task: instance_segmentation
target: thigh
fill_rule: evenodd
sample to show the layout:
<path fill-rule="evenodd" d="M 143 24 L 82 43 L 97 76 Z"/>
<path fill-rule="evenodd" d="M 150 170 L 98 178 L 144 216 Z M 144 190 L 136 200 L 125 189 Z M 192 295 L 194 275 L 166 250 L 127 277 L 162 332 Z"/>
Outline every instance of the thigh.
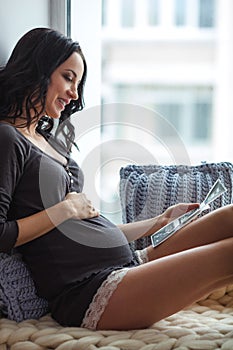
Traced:
<path fill-rule="evenodd" d="M 164 318 L 180 310 L 194 302 L 213 290 L 213 286 L 221 286 L 221 280 L 223 285 L 226 279 L 233 282 L 233 239 L 229 239 L 201 247 L 195 248 L 179 253 L 164 257 L 130 269 L 111 297 L 107 306 L 98 324 L 98 329 L 132 329 L 148 327 L 155 322 Z"/>
<path fill-rule="evenodd" d="M 189 224 L 178 231 L 172 236 L 157 247 L 153 248 L 152 246 L 148 248 L 148 256 L 149 260 L 152 260 L 175 253 L 196 247 L 208 244 L 232 237 L 233 237 L 233 206 L 229 205 L 214 211 L 205 215 Z"/>

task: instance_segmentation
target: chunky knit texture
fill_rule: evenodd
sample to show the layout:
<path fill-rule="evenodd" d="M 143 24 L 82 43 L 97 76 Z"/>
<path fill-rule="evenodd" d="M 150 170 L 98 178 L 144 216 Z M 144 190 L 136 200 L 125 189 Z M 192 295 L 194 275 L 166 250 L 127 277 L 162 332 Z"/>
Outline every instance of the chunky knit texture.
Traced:
<path fill-rule="evenodd" d="M 4 253 L 0 253 L 0 289 L 1 309 L 2 313 L 10 319 L 18 322 L 27 319 L 37 319 L 39 318 L 48 312 L 48 305 L 47 301 L 37 296 L 35 285 L 30 273 L 26 265 L 18 255 L 9 255 Z"/>
<path fill-rule="evenodd" d="M 177 165 L 169 165 L 165 166 L 155 165 L 131 165 L 121 168 L 120 173 L 120 194 L 123 217 L 123 222 L 125 223 L 137 221 L 159 215 L 172 205 L 183 202 L 202 202 L 212 186 L 218 178 L 226 186 L 227 190 L 223 195 L 210 204 L 210 211 L 233 202 L 233 164 L 226 162 L 220 163 L 205 163 L 195 166 Z M 142 249 L 150 244 L 150 236 L 139 240 L 133 244 L 133 249 Z"/>

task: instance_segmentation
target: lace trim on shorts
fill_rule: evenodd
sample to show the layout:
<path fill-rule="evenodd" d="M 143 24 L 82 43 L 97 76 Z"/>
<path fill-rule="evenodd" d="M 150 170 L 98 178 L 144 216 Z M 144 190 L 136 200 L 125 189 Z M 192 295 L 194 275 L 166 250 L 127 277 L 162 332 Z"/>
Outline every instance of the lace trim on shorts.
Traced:
<path fill-rule="evenodd" d="M 111 296 L 130 268 L 125 268 L 111 272 L 105 281 L 101 285 L 94 296 L 92 301 L 89 306 L 86 312 L 82 322 L 81 327 L 86 328 L 93 330 L 96 330 L 97 324 L 105 309 Z"/>
<path fill-rule="evenodd" d="M 143 264 L 148 262 L 149 260 L 147 250 L 147 248 L 143 248 L 145 249 L 137 250 L 135 252 L 136 256 L 138 260 L 139 264 Z"/>

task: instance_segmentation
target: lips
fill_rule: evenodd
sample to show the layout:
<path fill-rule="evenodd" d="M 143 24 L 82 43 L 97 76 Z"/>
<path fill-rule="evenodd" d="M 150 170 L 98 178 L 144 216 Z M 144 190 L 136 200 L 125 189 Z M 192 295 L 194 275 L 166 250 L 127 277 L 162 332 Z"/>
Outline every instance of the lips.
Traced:
<path fill-rule="evenodd" d="M 70 101 L 68 99 L 58 98 L 58 100 L 60 104 L 61 105 L 63 110 L 65 109 L 66 105 L 70 103 Z"/>

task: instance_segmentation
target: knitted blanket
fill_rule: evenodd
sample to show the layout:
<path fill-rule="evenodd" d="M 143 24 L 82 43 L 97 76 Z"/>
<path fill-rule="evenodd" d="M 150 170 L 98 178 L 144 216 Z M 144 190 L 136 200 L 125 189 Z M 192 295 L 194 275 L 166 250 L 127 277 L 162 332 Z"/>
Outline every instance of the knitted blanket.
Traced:
<path fill-rule="evenodd" d="M 48 315 L 43 317 L 38 320 L 30 320 L 18 323 L 7 319 L 0 319 L 0 350 L 46 350 L 50 349 L 63 350 L 221 350 L 233 350 L 233 285 L 217 291 L 198 303 L 187 309 L 156 323 L 149 328 L 145 329 L 125 331 L 92 331 L 77 327 L 63 327 L 59 325 Z"/>

